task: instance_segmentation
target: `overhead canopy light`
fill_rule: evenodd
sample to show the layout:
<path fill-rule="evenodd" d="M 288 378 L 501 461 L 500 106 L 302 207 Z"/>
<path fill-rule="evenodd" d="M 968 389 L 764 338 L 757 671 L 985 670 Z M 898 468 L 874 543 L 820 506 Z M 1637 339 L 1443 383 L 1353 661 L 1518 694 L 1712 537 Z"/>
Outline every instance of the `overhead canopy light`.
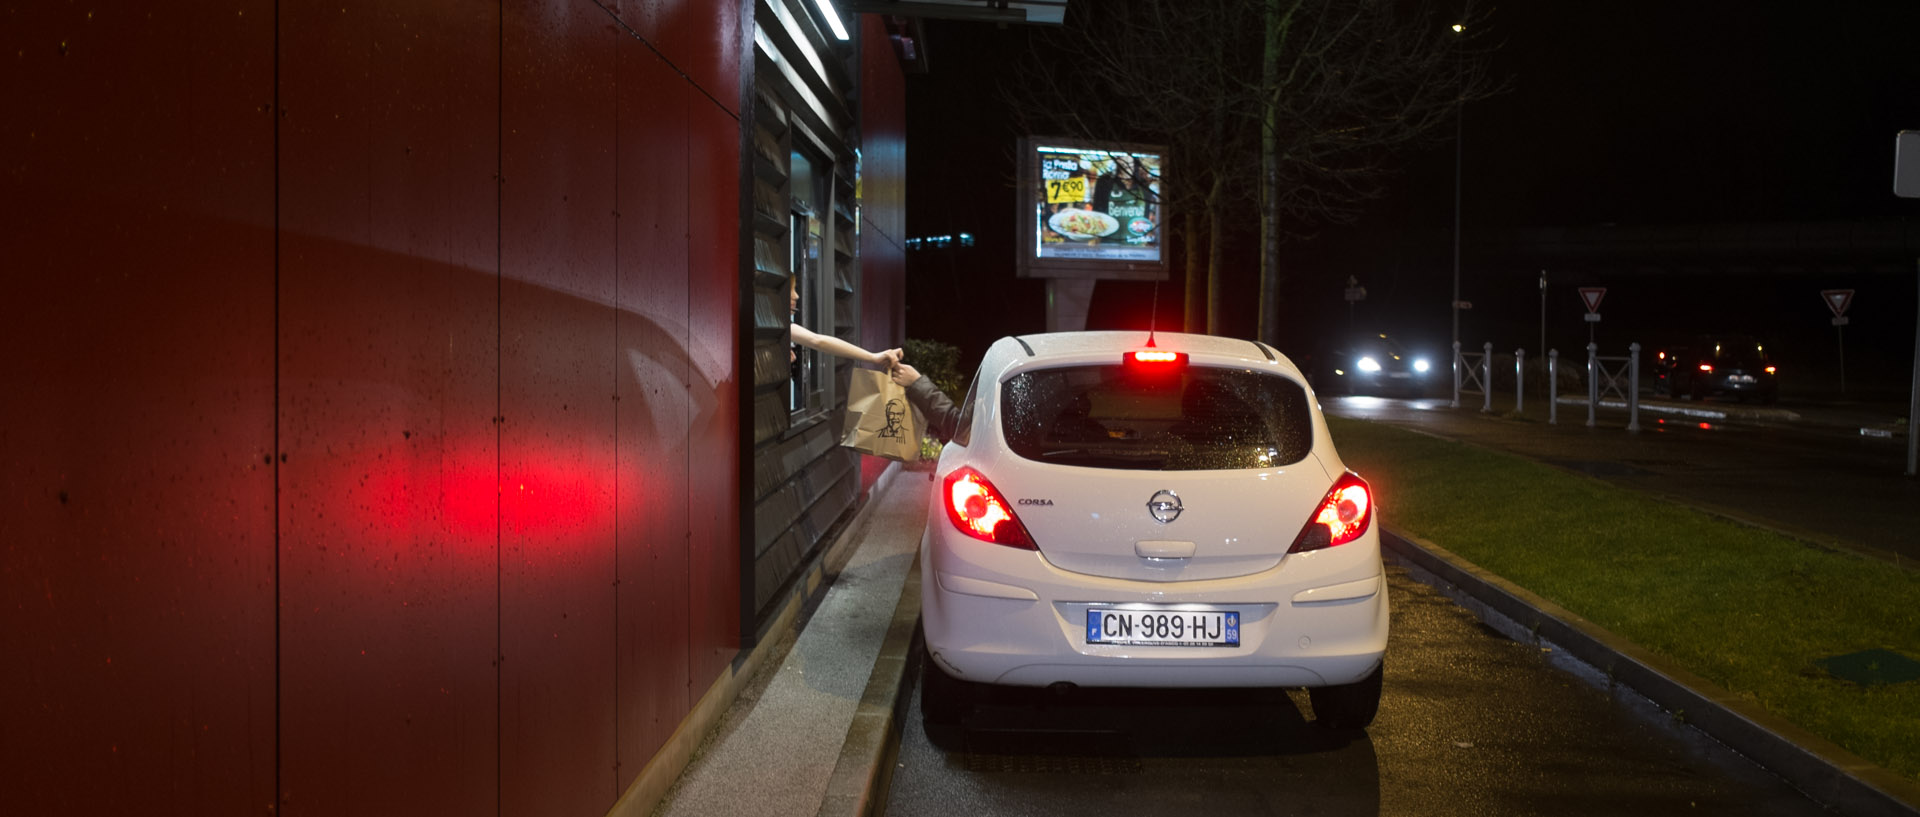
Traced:
<path fill-rule="evenodd" d="M 844 26 L 839 13 L 831 0 L 813 0 L 821 13 L 826 19 L 835 37 L 841 41 L 849 41 L 849 35 Z"/>
<path fill-rule="evenodd" d="M 966 20 L 985 22 L 1061 25 L 1069 0 L 841 0 L 852 12 L 908 17 Z"/>

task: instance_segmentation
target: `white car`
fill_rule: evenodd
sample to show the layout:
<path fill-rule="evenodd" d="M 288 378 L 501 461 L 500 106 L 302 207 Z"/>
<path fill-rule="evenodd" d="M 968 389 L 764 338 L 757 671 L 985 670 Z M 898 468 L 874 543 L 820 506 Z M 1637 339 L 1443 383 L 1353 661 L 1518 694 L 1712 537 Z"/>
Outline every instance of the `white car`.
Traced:
<path fill-rule="evenodd" d="M 1120 687 L 1307 687 L 1316 722 L 1339 729 L 1364 728 L 1377 713 L 1388 630 L 1388 601 L 1371 488 L 1342 464 L 1305 377 L 1287 358 L 1263 343 L 1199 335 L 1109 331 L 1040 334 L 1003 338 L 989 349 L 962 405 L 958 430 L 937 461 L 932 507 L 922 544 L 923 712 L 930 723 L 952 723 L 965 715 L 980 685 Z"/>

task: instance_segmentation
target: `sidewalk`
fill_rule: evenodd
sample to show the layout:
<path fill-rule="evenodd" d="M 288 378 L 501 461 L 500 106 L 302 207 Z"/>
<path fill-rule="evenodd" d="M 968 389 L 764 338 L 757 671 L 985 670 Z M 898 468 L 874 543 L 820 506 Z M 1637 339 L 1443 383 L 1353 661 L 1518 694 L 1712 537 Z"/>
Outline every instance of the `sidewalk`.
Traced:
<path fill-rule="evenodd" d="M 794 629 L 779 635 L 773 659 L 749 682 L 653 814 L 657 817 L 797 817 L 866 813 L 869 792 L 883 792 L 892 741 L 888 732 L 919 610 L 915 558 L 924 526 L 927 492 L 931 490 L 926 474 L 895 467 L 887 469 L 835 548 L 853 548 L 844 566 L 828 572 L 831 585 L 813 610 L 803 612 Z M 896 607 L 906 607 L 904 627 L 896 621 Z"/>

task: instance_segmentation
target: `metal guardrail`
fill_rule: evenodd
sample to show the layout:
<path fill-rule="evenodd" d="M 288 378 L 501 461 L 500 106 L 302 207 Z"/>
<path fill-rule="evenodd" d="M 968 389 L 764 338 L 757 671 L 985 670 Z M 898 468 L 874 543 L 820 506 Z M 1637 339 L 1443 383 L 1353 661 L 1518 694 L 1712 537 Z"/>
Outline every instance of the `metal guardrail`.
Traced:
<path fill-rule="evenodd" d="M 1450 406 L 1458 409 L 1463 388 L 1463 376 L 1467 384 L 1477 385 L 1483 397 L 1483 412 L 1492 412 L 1491 366 L 1492 356 L 1492 342 L 1486 342 L 1483 346 L 1483 353 L 1476 355 L 1462 353 L 1460 343 L 1456 341 L 1453 345 L 1453 396 Z"/>
<path fill-rule="evenodd" d="M 1587 427 L 1595 427 L 1597 407 L 1602 399 L 1613 397 L 1626 403 L 1629 413 L 1628 431 L 1639 431 L 1639 356 L 1641 348 L 1638 343 L 1629 344 L 1629 354 L 1625 356 L 1600 356 L 1597 344 L 1589 343 L 1587 347 L 1588 356 L 1585 380 L 1587 385 Z M 1454 343 L 1452 407 L 1459 408 L 1461 393 L 1483 395 L 1482 412 L 1492 411 L 1492 344 L 1488 341 L 1480 354 L 1462 353 L 1460 344 Z M 1558 424 L 1559 353 L 1557 349 L 1549 349 L 1546 370 L 1549 414 L 1548 424 Z M 1515 413 L 1524 413 L 1525 375 L 1525 349 L 1516 349 L 1514 356 L 1515 390 Z"/>
<path fill-rule="evenodd" d="M 1630 354 L 1625 357 L 1599 357 L 1597 344 L 1590 343 L 1586 346 L 1588 354 L 1587 372 L 1588 402 L 1587 427 L 1595 427 L 1597 406 L 1603 396 L 1612 394 L 1625 401 L 1629 409 L 1628 431 L 1638 431 L 1639 385 L 1639 343 L 1629 345 Z M 1609 368 L 1609 363 L 1619 363 L 1617 368 Z"/>

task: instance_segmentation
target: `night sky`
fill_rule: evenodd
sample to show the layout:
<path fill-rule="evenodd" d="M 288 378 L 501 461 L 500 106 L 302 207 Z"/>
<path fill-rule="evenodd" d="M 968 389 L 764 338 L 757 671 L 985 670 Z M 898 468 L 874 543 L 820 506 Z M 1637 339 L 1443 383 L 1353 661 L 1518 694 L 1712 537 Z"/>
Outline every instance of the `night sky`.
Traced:
<path fill-rule="evenodd" d="M 1759 3 L 1673 2 L 1511 3 L 1492 12 L 1493 72 L 1509 90 L 1468 107 L 1463 124 L 1463 297 L 1477 304 L 1463 319 L 1462 336 L 1533 345 L 1539 320 L 1537 285 L 1525 312 L 1484 288 L 1513 286 L 1514 272 L 1475 269 L 1474 238 L 1517 228 L 1903 220 L 1920 224 L 1920 203 L 1891 195 L 1894 134 L 1920 126 L 1919 2 Z M 1012 132 L 996 99 L 995 84 L 1007 81 L 1008 50 L 1024 47 L 1025 31 L 928 20 L 926 41 L 932 71 L 908 79 L 909 236 L 971 232 L 976 247 L 909 253 L 909 333 L 958 344 L 969 363 L 996 337 L 1044 328 L 1043 284 L 1013 278 Z M 1283 351 L 1306 350 L 1347 316 L 1338 291 L 1351 273 L 1370 289 L 1354 318 L 1444 344 L 1449 331 L 1455 147 L 1450 130 L 1437 143 L 1409 154 L 1388 192 L 1353 225 L 1322 225 L 1316 238 L 1285 247 L 1291 276 L 1284 309 Z M 1799 327 L 1784 353 L 1802 372 L 1824 361 L 1835 341 L 1817 294 L 1824 287 L 1857 288 L 1848 369 L 1871 370 L 1903 388 L 1911 362 L 1916 287 L 1910 266 L 1905 274 L 1808 275 L 1806 280 L 1729 281 L 1721 276 L 1609 281 L 1610 332 L 1644 341 L 1700 319 L 1677 304 L 1698 302 L 1718 331 L 1768 328 L 1787 320 Z M 1101 282 L 1088 328 L 1145 327 L 1154 297 L 1152 284 Z M 1572 347 L 1585 340 L 1574 286 L 1592 284 L 1567 271 L 1549 292 L 1549 345 Z M 1221 333 L 1252 336 L 1255 260 L 1250 238 L 1232 254 L 1244 270 L 1232 289 L 1247 306 Z M 1179 323 L 1182 279 L 1176 263 L 1174 278 L 1159 286 L 1159 324 Z"/>

